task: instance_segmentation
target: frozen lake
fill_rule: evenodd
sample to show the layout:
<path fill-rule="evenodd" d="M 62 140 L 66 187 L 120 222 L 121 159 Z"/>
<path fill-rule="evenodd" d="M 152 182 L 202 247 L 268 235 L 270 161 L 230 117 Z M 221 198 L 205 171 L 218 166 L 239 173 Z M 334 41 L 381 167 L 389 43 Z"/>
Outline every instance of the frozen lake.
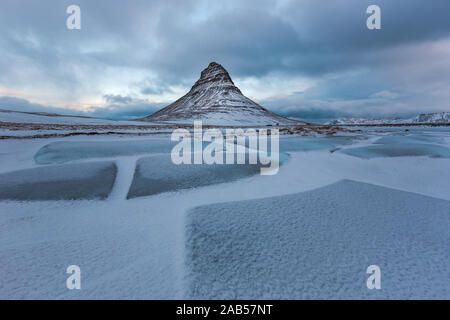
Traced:
<path fill-rule="evenodd" d="M 450 184 L 450 130 L 435 128 L 412 128 L 408 130 L 371 128 L 358 133 L 332 137 L 280 137 L 280 171 L 274 176 L 260 176 L 260 165 L 174 165 L 169 158 L 173 144 L 169 136 L 139 137 L 106 136 L 102 137 L 77 136 L 64 138 L 9 140 L 0 141 L 0 290 L 0 298 L 61 298 L 68 299 L 91 298 L 259 298 L 438 298 L 449 298 Z M 366 269 L 371 264 L 380 265 L 383 274 L 382 291 L 369 290 L 365 287 Z M 67 265 L 78 264 L 82 271 L 82 290 L 67 290 L 65 286 Z"/>

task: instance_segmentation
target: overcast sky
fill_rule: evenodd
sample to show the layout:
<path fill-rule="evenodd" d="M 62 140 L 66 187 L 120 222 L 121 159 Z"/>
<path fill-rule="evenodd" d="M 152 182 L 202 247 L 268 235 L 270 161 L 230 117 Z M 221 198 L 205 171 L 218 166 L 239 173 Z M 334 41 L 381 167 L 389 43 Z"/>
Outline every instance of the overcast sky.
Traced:
<path fill-rule="evenodd" d="M 54 112 L 125 119 L 145 116 L 170 103 L 186 93 L 211 60 L 223 65 L 244 94 L 269 109 L 284 115 L 308 119 L 326 119 L 344 116 L 408 116 L 425 112 L 450 111 L 450 1 L 446 0 L 299 0 L 295 1 L 243 0 L 234 1 L 204 0 L 131 0 L 127 1 L 99 0 L 45 0 L 39 1 L 1 0 L 0 8 L 0 109 Z M 76 3 L 81 9 L 81 30 L 67 30 L 66 25 L 66 7 Z M 381 7 L 381 30 L 367 30 L 367 7 L 374 3 Z"/>

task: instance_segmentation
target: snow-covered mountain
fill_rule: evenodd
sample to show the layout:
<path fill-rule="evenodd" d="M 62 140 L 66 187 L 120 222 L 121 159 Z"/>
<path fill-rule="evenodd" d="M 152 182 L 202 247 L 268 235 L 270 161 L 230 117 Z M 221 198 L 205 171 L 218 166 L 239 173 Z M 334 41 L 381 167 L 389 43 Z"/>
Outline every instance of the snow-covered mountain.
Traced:
<path fill-rule="evenodd" d="M 329 122 L 326 124 L 335 125 L 379 125 L 402 124 L 450 124 L 450 112 L 441 112 L 439 113 L 435 113 L 421 114 L 413 118 L 375 118 L 371 119 L 365 118 L 340 118 Z"/>
<path fill-rule="evenodd" d="M 327 124 L 334 125 L 375 125 L 392 124 L 411 123 L 411 119 L 393 118 L 338 118 L 340 119 L 333 120 L 328 122 Z"/>
<path fill-rule="evenodd" d="M 239 88 L 235 86 L 228 72 L 219 63 L 211 62 L 208 67 L 201 72 L 200 79 L 196 82 L 188 93 L 173 103 L 151 115 L 142 119 L 145 121 L 155 121 L 159 122 L 192 124 L 194 120 L 202 120 L 204 124 L 219 125 L 273 125 L 278 124 L 282 125 L 301 124 L 301 122 L 283 117 L 273 113 L 267 110 L 255 102 L 243 95 Z"/>
<path fill-rule="evenodd" d="M 412 120 L 413 123 L 431 123 L 435 124 L 440 123 L 450 123 L 450 112 L 442 112 L 438 113 L 421 114 L 414 118 Z"/>

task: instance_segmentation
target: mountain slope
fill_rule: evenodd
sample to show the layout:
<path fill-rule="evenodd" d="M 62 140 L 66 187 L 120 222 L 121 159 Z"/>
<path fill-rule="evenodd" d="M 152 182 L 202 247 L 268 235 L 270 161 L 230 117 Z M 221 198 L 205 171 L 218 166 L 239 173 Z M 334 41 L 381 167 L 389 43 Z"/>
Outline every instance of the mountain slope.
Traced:
<path fill-rule="evenodd" d="M 204 124 L 219 125 L 259 125 L 278 124 L 282 125 L 297 124 L 301 124 L 301 122 L 285 118 L 275 114 L 267 110 L 250 99 L 244 96 L 240 90 L 234 84 L 227 71 L 219 64 L 212 62 L 207 68 L 202 71 L 199 79 L 187 94 L 168 106 L 147 117 L 143 118 L 144 121 L 153 121 L 175 123 L 187 123 L 192 124 L 194 120 L 202 120 Z"/>

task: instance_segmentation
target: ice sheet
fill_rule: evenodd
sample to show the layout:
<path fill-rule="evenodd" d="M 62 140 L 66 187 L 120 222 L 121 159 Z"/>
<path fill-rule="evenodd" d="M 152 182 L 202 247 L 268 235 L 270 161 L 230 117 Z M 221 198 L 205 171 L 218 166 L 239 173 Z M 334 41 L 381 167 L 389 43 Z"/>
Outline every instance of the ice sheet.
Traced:
<path fill-rule="evenodd" d="M 6 173 L 0 175 L 0 199 L 19 200 L 43 200 L 94 199 L 98 198 L 103 199 L 107 197 L 112 188 L 116 174 L 116 165 L 112 162 L 94 162 L 88 163 L 48 166 L 45 166 Z"/>
<path fill-rule="evenodd" d="M 128 194 L 128 199 L 142 196 L 146 196 L 171 191 L 175 191 L 233 181 L 260 173 L 261 164 L 249 164 L 248 161 L 244 164 L 185 164 L 175 165 L 171 160 L 170 155 L 158 155 L 150 157 L 142 158 L 138 160 L 134 178 Z M 288 156 L 283 153 L 280 158 L 280 164 L 287 160 Z"/>

